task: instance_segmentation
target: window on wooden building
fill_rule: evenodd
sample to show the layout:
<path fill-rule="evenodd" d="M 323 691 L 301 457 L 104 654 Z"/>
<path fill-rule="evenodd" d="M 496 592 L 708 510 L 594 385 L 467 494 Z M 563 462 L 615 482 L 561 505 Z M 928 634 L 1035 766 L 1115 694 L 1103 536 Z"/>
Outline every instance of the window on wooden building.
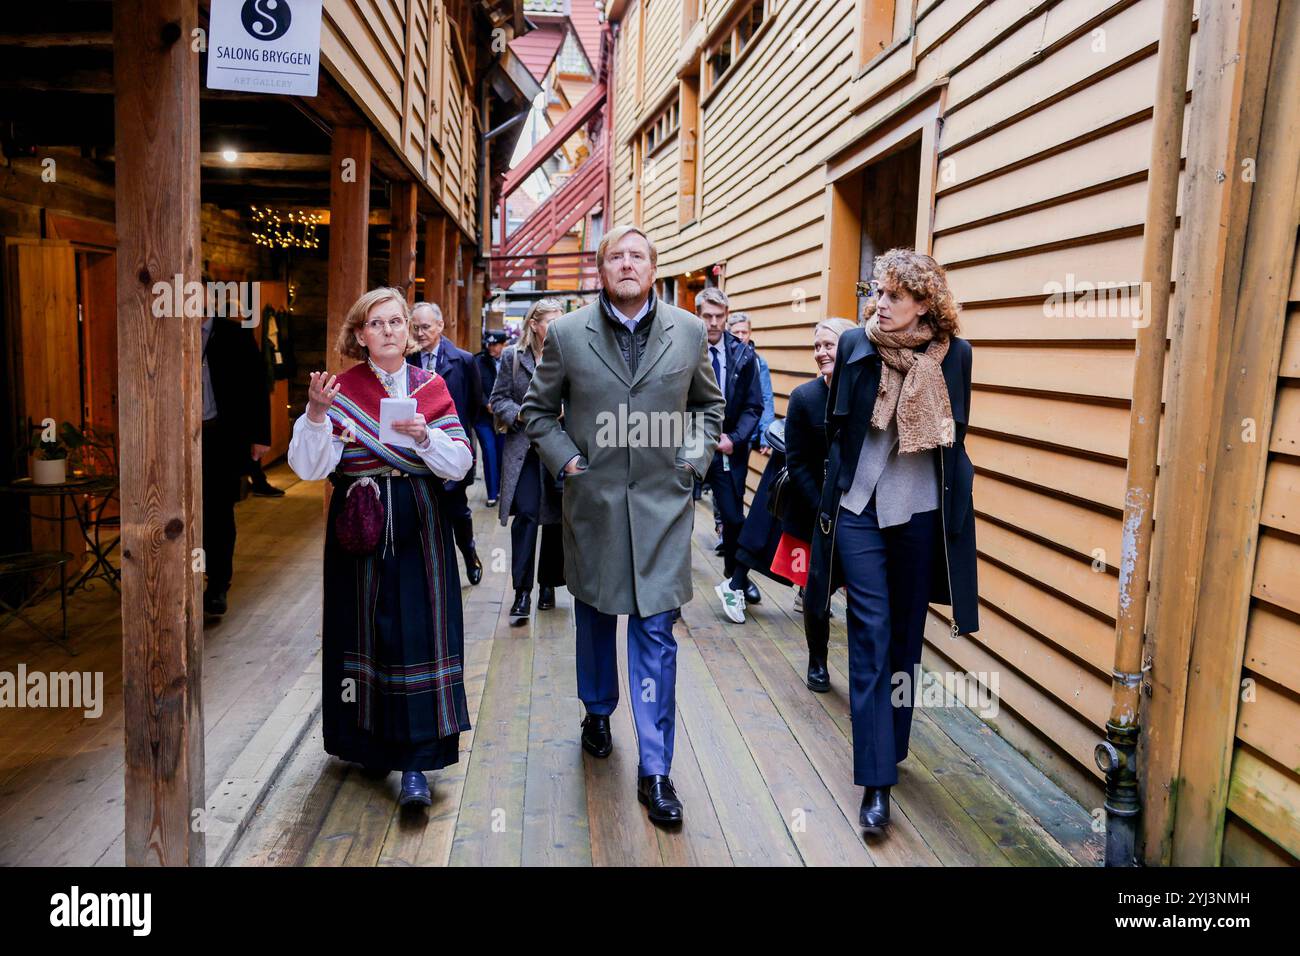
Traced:
<path fill-rule="evenodd" d="M 678 227 L 683 227 L 696 219 L 699 213 L 698 198 L 698 180 L 701 152 L 700 132 L 702 128 L 702 112 L 699 105 L 699 88 L 700 78 L 697 74 L 684 76 L 680 82 L 679 93 L 680 120 L 681 124 L 678 160 Z"/>
<path fill-rule="evenodd" d="M 868 63 L 892 44 L 895 34 L 897 0 L 858 0 L 860 16 L 859 27 L 859 65 L 864 65 Z M 908 0 L 904 0 L 905 5 L 909 5 Z"/>
<path fill-rule="evenodd" d="M 770 19 L 773 0 L 753 0 L 749 4 L 741 5 L 740 11 L 731 18 L 729 27 L 722 32 L 709 47 L 706 53 L 706 91 L 713 89 L 753 42 L 766 22 Z"/>

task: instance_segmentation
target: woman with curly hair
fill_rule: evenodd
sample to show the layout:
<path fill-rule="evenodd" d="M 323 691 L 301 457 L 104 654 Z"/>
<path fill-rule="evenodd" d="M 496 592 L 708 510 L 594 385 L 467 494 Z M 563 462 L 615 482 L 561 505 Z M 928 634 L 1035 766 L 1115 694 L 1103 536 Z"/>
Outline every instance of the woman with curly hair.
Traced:
<path fill-rule="evenodd" d="M 957 309 L 942 269 L 932 257 L 906 249 L 892 249 L 875 259 L 875 312 L 864 327 L 845 332 L 839 340 L 826 408 L 827 470 L 818 510 L 805 603 L 824 609 L 840 583 L 846 588 L 850 697 L 855 783 L 864 787 L 859 821 L 867 833 L 880 833 L 889 823 L 889 790 L 898 780 L 897 765 L 907 754 L 928 603 L 952 605 L 951 636 L 978 629 L 974 520 L 972 504 L 973 468 L 964 448 L 971 385 L 971 345 L 958 336 Z"/>

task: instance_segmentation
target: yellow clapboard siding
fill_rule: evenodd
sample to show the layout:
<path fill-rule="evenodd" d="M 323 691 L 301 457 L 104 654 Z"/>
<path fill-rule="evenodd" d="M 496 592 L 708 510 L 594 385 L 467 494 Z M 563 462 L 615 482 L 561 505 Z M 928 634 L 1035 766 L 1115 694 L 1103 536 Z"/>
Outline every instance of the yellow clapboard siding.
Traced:
<path fill-rule="evenodd" d="M 1141 320 L 1123 316 L 1071 317 L 1064 314 L 1046 314 L 1042 302 L 965 307 L 959 314 L 960 334 L 980 348 L 982 342 L 1026 340 L 1037 341 L 1070 340 L 1082 342 L 1134 341 Z"/>
<path fill-rule="evenodd" d="M 1264 531 L 1260 536 L 1256 560 L 1252 593 L 1256 597 L 1296 613 L 1300 613 L 1300 544 L 1275 533 Z"/>
<path fill-rule="evenodd" d="M 972 365 L 973 384 L 1107 398 L 1129 399 L 1131 393 L 1133 354 L 1127 349 L 1062 346 L 1040 346 L 1028 347 L 984 345 L 980 347 Z"/>
<path fill-rule="evenodd" d="M 1051 54 L 1037 60 L 1033 66 L 994 88 L 962 108 L 950 111 L 945 126 L 945 146 L 950 147 L 979 134 L 1005 120 L 1032 110 L 1048 99 L 1063 93 L 1086 78 L 1114 68 L 1118 64 L 1152 46 L 1158 37 L 1160 21 L 1160 0 L 1139 0 L 1139 2 L 1119 12 L 1104 24 L 1105 42 L 1101 45 L 1091 33 L 1085 33 Z"/>
<path fill-rule="evenodd" d="M 1120 539 L 1120 520 L 1084 507 L 1002 481 L 989 475 L 977 475 L 974 485 L 974 504 L 978 512 L 1019 528 L 1090 559 L 1098 556 L 1111 568 L 1118 567 Z"/>
<path fill-rule="evenodd" d="M 998 524 L 979 518 L 975 524 L 979 552 L 1004 564 L 1032 574 L 1036 580 L 1113 618 L 1116 608 L 1118 590 L 1117 577 L 1106 570 L 1093 571 L 1093 561 L 1064 554 Z"/>
<path fill-rule="evenodd" d="M 1273 459 L 1267 466 L 1260 518 L 1261 524 L 1300 536 L 1300 462 L 1292 459 Z"/>
<path fill-rule="evenodd" d="M 1099 676 L 1108 674 L 1113 663 L 1114 627 L 1063 601 L 1020 577 L 982 559 L 979 563 L 980 594 L 983 601 L 999 609 L 1004 616 L 1045 637 L 1056 646 L 1083 660 L 1096 669 Z"/>
<path fill-rule="evenodd" d="M 1300 624 L 1268 605 L 1256 602 L 1250 610 L 1243 664 L 1246 669 L 1300 694 Z"/>
<path fill-rule="evenodd" d="M 1103 462 L 981 434 L 968 434 L 966 441 L 967 451 L 976 468 L 1037 485 L 1118 510 L 1122 509 L 1126 483 L 1126 469 L 1121 463 Z"/>
<path fill-rule="evenodd" d="M 955 297 L 961 303 L 1021 298 L 1045 301 L 1054 291 L 1068 287 L 1068 276 L 1074 276 L 1074 285 L 1085 281 L 1094 285 L 1105 282 L 1127 285 L 1140 283 L 1142 240 L 1140 235 L 1088 243 L 1086 256 L 1081 253 L 1081 246 L 1022 255 L 999 261 L 955 268 L 948 271 L 949 283 Z M 1099 307 L 1110 304 L 1076 300 L 1074 313 L 1084 312 L 1084 318 L 1096 313 L 1125 315 L 1122 311 L 1107 312 Z M 1069 309 L 1063 307 L 1063 313 L 1068 317 Z"/>
<path fill-rule="evenodd" d="M 1262 681 L 1256 681 L 1248 691 L 1243 689 L 1238 707 L 1236 734 L 1241 741 L 1283 766 L 1300 768 L 1300 701 L 1283 690 L 1279 690 Z"/>
<path fill-rule="evenodd" d="M 1280 845 L 1294 856 L 1300 857 L 1300 780 L 1273 767 L 1247 750 L 1239 748 L 1234 755 L 1227 808 Z"/>
<path fill-rule="evenodd" d="M 1129 416 L 1127 409 L 1110 406 L 1073 402 L 1063 398 L 1008 394 L 979 390 L 971 399 L 970 426 L 984 431 L 1004 434 L 1124 459 L 1128 451 L 1127 433 Z M 976 351 L 973 366 L 978 369 L 980 359 Z"/>
<path fill-rule="evenodd" d="M 1288 311 L 1280 362 L 1279 375 L 1285 378 L 1300 378 L 1300 307 L 1293 302 Z"/>

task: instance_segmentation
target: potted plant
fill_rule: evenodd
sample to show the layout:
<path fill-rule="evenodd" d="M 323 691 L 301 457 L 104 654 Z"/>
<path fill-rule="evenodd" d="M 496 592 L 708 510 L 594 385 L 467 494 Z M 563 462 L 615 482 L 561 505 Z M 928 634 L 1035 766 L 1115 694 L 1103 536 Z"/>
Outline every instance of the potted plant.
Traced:
<path fill-rule="evenodd" d="M 63 484 L 66 479 L 66 467 L 68 450 L 59 436 L 49 440 L 41 440 L 36 444 L 33 464 L 32 479 L 35 484 L 46 485 Z"/>

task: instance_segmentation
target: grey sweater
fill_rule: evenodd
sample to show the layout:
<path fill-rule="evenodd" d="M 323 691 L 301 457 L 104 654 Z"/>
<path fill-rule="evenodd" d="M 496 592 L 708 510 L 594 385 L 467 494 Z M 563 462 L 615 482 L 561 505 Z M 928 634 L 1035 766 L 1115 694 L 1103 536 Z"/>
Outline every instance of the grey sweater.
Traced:
<path fill-rule="evenodd" d="M 861 448 L 852 484 L 841 500 L 841 507 L 859 516 L 870 502 L 874 490 L 876 498 L 875 508 L 879 527 L 884 528 L 908 523 L 912 515 L 939 508 L 938 477 L 935 469 L 934 450 L 906 454 L 898 452 L 898 433 L 892 419 L 887 429 L 883 431 L 869 426 Z"/>

